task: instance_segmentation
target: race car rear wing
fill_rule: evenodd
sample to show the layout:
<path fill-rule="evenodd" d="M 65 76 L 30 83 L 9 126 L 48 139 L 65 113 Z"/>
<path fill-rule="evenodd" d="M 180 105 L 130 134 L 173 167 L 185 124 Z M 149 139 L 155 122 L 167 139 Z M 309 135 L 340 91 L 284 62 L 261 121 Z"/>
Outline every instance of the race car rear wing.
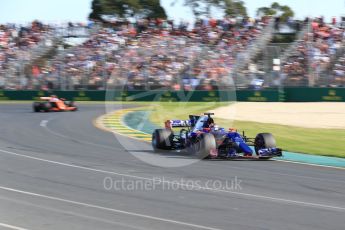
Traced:
<path fill-rule="evenodd" d="M 49 101 L 52 97 L 40 97 L 40 100 L 45 100 Z"/>
<path fill-rule="evenodd" d="M 165 128 L 172 129 L 170 128 L 185 127 L 191 127 L 191 125 L 190 120 L 167 120 L 165 123 Z"/>
<path fill-rule="evenodd" d="M 189 115 L 189 120 L 167 120 L 165 123 L 165 127 L 170 129 L 171 128 L 185 127 L 189 127 L 193 128 L 198 120 L 199 120 L 200 116 L 201 115 Z M 213 113 L 205 113 L 205 115 L 209 115 L 207 116 L 213 115 Z"/>

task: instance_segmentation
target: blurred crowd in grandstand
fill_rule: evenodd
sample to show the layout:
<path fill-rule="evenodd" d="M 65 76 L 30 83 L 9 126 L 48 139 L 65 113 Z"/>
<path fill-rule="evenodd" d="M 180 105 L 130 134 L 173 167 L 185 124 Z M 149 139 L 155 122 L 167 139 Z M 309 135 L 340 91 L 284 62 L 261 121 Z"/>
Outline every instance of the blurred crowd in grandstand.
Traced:
<path fill-rule="evenodd" d="M 341 67 L 341 63 L 333 65 L 344 52 L 345 40 L 345 32 L 344 27 L 337 23 L 335 17 L 330 24 L 325 23 L 322 17 L 321 18 L 317 18 L 311 21 L 302 40 L 296 42 L 296 52 L 293 53 L 283 65 L 284 78 L 287 82 L 288 85 L 296 86 L 301 85 L 308 85 L 309 78 L 312 77 L 314 81 L 319 81 L 320 84 L 324 83 L 320 80 L 327 80 L 326 85 L 345 85 L 345 76 L 338 71 L 344 67 Z M 335 69 L 333 73 L 329 72 L 332 68 Z M 328 75 L 326 76 L 322 76 L 322 72 Z"/>
<path fill-rule="evenodd" d="M 8 25 L 0 25 L 0 89 L 61 89 L 66 90 L 83 89 L 100 90 L 110 86 L 125 87 L 129 89 L 145 90 L 166 87 L 177 90 L 191 90 L 195 89 L 210 90 L 230 86 L 235 83 L 231 78 L 234 67 L 239 60 L 239 56 L 258 40 L 270 24 L 270 17 L 264 17 L 260 19 L 248 18 L 244 19 L 234 18 L 226 18 L 222 20 L 208 19 L 197 20 L 193 26 L 182 21 L 178 26 L 171 21 L 156 19 L 143 19 L 136 22 L 119 21 L 100 26 L 94 26 L 87 39 L 81 44 L 61 50 L 61 44 L 50 44 L 50 53 L 39 56 L 35 55 L 42 42 L 47 46 L 47 41 L 51 41 L 51 36 L 57 36 L 57 28 L 35 21 L 28 26 Z M 327 85 L 345 86 L 344 74 L 345 62 L 344 48 L 345 36 L 344 27 L 335 21 L 331 23 L 325 23 L 322 18 L 311 20 L 306 20 L 304 26 L 307 30 L 302 39 L 294 43 L 295 48 L 280 65 L 279 76 L 286 85 L 309 85 L 311 73 L 315 82 L 323 78 L 322 73 L 327 73 Z M 260 77 L 250 74 L 251 78 L 247 82 Z M 265 82 L 263 86 L 273 86 Z M 75 25 L 69 24 L 69 29 Z M 248 69 L 238 70 L 248 72 Z"/>
<path fill-rule="evenodd" d="M 50 27 L 41 23 L 37 21 L 33 21 L 30 25 L 26 26 L 20 26 L 13 24 L 4 25 L 0 25 L 0 87 L 3 88 L 6 84 L 9 79 L 7 78 L 17 78 L 17 76 L 8 76 L 6 70 L 8 70 L 19 62 L 29 61 L 33 58 L 32 51 L 40 45 L 40 42 L 45 41 L 46 36 L 52 31 Z"/>
<path fill-rule="evenodd" d="M 187 30 L 188 24 L 182 23 L 176 28 L 170 23 L 158 20 L 140 20 L 136 27 L 129 25 L 123 25 L 116 29 L 102 29 L 88 41 L 70 52 L 63 61 L 68 67 L 63 69 L 72 77 L 75 86 L 84 85 L 81 81 L 86 80 L 88 85 L 92 85 L 97 88 L 102 88 L 106 78 L 106 84 L 124 85 L 130 89 L 151 89 L 163 87 L 169 87 L 186 90 L 197 89 L 207 90 L 215 88 L 227 79 L 236 55 L 245 49 L 259 34 L 266 22 L 249 20 L 235 21 L 218 21 L 214 20 L 204 21 L 197 21 L 192 31 Z M 88 78 L 83 78 L 86 67 Z M 57 65 L 54 69 L 58 69 Z"/>

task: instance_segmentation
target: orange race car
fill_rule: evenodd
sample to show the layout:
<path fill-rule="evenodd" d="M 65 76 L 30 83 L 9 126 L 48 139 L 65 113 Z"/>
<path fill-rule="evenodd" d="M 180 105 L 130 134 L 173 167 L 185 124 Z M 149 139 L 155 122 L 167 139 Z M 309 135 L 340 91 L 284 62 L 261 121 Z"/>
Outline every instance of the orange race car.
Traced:
<path fill-rule="evenodd" d="M 59 98 L 55 95 L 53 95 L 49 97 L 41 97 L 39 98 L 43 101 L 33 103 L 33 111 L 36 112 L 51 112 L 70 111 L 75 111 L 78 109 L 74 102 L 72 101 L 66 101 L 66 100 L 62 98 Z"/>

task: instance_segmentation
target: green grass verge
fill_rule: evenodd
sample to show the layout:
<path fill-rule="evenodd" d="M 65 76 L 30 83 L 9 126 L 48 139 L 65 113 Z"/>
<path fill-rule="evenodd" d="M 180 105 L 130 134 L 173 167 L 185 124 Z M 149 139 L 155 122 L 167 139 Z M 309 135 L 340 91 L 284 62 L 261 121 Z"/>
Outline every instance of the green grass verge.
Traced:
<path fill-rule="evenodd" d="M 305 128 L 290 126 L 254 122 L 240 121 L 236 120 L 234 121 L 223 119 L 217 119 L 216 121 L 219 126 L 226 128 L 231 127 L 235 127 L 239 130 L 245 130 L 247 136 L 253 137 L 260 132 L 271 132 L 276 138 L 277 142 L 280 147 L 287 151 L 328 156 L 345 157 L 345 130 L 339 129 L 327 129 Z M 230 103 L 205 103 L 191 102 L 187 103 L 164 102 L 160 103 L 152 103 L 152 111 L 150 119 L 154 124 L 162 125 L 165 120 L 170 119 L 188 119 L 188 114 L 199 114 L 215 108 L 229 104 Z"/>

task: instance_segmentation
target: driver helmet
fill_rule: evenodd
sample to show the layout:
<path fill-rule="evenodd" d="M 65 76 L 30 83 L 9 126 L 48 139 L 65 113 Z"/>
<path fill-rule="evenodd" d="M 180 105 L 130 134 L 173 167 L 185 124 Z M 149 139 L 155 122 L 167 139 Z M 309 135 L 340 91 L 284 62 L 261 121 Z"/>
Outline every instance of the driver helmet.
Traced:
<path fill-rule="evenodd" d="M 215 125 L 214 122 L 213 118 L 209 118 L 207 122 L 207 124 L 210 128 L 211 127 Z"/>

